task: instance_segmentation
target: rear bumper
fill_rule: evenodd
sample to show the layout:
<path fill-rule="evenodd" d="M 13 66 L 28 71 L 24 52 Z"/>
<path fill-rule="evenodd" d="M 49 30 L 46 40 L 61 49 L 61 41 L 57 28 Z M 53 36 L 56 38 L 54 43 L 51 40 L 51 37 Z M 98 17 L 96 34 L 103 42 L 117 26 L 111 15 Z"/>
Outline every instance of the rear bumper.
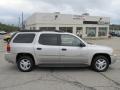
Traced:
<path fill-rule="evenodd" d="M 16 62 L 16 54 L 10 53 L 5 53 L 5 60 L 10 63 L 15 64 Z"/>
<path fill-rule="evenodd" d="M 114 64 L 115 63 L 117 59 L 117 55 L 112 55 L 110 56 L 111 58 L 111 64 Z"/>

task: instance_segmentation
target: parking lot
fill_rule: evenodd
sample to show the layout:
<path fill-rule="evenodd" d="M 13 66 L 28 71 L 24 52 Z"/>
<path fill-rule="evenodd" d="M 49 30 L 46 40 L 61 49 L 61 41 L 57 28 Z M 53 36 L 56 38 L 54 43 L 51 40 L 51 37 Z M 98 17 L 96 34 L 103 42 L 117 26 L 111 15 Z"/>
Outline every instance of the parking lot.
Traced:
<path fill-rule="evenodd" d="M 88 42 L 101 45 L 109 46 L 113 48 L 118 57 L 117 61 L 115 64 L 111 65 L 108 71 L 100 73 L 92 71 L 88 67 L 76 68 L 43 68 L 37 67 L 34 71 L 25 73 L 26 72 L 21 72 L 17 70 L 16 66 L 9 63 L 5 61 L 4 57 L 5 49 L 5 44 L 3 40 L 1 39 L 4 37 L 0 36 L 0 90 L 120 90 L 120 38 L 105 39 L 97 40 L 87 40 L 87 42 Z"/>

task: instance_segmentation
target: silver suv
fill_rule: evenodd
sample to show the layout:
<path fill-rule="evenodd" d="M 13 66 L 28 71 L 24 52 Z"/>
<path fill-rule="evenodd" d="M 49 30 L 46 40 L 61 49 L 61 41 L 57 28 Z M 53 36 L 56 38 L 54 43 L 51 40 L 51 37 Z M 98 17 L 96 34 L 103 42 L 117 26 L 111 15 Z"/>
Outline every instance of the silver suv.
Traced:
<path fill-rule="evenodd" d="M 5 55 L 5 59 L 9 62 L 15 64 L 17 64 L 17 66 L 20 71 L 27 72 L 33 70 L 35 65 L 39 65 L 46 66 L 46 65 L 53 66 L 64 66 L 62 67 L 69 66 L 73 66 L 88 65 L 94 70 L 100 72 L 106 71 L 108 69 L 109 65 L 115 62 L 116 61 L 116 57 L 113 52 L 113 49 L 112 49 L 108 47 L 95 45 L 89 44 L 87 43 L 77 36 L 73 34 L 64 32 L 46 31 L 22 31 L 13 35 L 13 36 L 7 45 L 7 51 Z"/>

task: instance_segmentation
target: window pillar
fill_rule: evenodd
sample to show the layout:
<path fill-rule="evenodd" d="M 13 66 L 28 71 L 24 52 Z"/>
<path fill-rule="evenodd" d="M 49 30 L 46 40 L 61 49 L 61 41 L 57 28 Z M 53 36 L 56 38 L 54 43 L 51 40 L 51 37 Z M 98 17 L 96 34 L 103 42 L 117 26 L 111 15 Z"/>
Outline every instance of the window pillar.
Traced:
<path fill-rule="evenodd" d="M 109 35 L 109 31 L 110 33 L 109 27 L 107 27 L 107 38 Z"/>
<path fill-rule="evenodd" d="M 83 35 L 82 36 L 83 38 L 86 37 L 86 27 L 83 27 Z"/>
<path fill-rule="evenodd" d="M 55 27 L 57 28 L 55 29 L 59 31 L 59 27 Z"/>
<path fill-rule="evenodd" d="M 96 37 L 98 37 L 99 29 L 99 27 L 96 27 Z"/>
<path fill-rule="evenodd" d="M 76 27 L 74 25 L 73 30 L 73 34 L 77 35 L 76 34 Z"/>

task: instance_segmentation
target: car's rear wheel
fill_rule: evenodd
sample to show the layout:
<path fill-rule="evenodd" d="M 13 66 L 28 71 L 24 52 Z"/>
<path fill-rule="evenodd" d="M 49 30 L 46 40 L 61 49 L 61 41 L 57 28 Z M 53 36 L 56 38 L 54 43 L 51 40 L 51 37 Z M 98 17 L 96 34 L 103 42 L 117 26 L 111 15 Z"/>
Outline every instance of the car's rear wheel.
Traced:
<path fill-rule="evenodd" d="M 105 56 L 99 55 L 101 56 L 95 56 L 97 57 L 93 58 L 93 60 L 91 64 L 92 69 L 93 69 L 98 72 L 103 72 L 107 70 L 109 66 L 109 62 L 108 58 L 105 57 Z"/>
<path fill-rule="evenodd" d="M 23 56 L 19 58 L 18 58 L 17 62 L 17 66 L 20 71 L 24 72 L 28 72 L 32 71 L 34 67 L 34 63 L 32 58 L 28 56 Z"/>

